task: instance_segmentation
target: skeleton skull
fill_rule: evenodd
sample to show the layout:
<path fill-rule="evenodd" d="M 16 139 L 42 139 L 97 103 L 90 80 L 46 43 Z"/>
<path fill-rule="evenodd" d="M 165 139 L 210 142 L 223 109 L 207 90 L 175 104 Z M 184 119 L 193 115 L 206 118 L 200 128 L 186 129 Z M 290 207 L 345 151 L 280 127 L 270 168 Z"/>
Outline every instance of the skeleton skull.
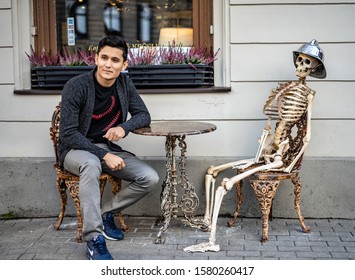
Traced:
<path fill-rule="evenodd" d="M 319 64 L 318 60 L 310 56 L 300 53 L 297 58 L 295 62 L 297 66 L 296 69 L 296 75 L 301 78 L 304 78 L 308 76 Z"/>

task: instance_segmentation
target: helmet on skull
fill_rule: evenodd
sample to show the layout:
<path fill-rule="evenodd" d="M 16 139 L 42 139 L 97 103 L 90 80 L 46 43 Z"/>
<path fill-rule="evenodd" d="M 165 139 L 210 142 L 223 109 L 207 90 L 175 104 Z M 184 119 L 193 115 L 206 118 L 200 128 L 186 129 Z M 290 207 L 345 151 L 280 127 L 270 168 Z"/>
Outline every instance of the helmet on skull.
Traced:
<path fill-rule="evenodd" d="M 300 53 L 310 56 L 318 60 L 319 64 L 310 74 L 310 76 L 321 79 L 324 79 L 326 76 L 326 71 L 325 67 L 323 63 L 324 59 L 324 54 L 322 50 L 319 46 L 317 40 L 313 39 L 310 43 L 307 43 L 301 46 L 298 50 L 293 52 L 293 56 L 294 64 L 297 68 L 296 62 L 297 58 Z"/>

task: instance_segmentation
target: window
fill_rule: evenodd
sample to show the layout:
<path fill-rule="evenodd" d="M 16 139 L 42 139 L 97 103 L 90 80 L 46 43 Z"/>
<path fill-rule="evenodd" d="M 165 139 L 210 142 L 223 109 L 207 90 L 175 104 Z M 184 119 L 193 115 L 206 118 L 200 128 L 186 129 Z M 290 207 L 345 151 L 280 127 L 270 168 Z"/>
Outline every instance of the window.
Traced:
<path fill-rule="evenodd" d="M 105 34 L 112 32 L 121 33 L 122 19 L 121 10 L 123 9 L 119 6 L 113 5 L 109 3 L 106 3 L 104 7 L 103 16 L 103 21 L 105 29 Z"/>
<path fill-rule="evenodd" d="M 152 44 L 167 43 L 176 38 L 185 44 L 199 46 L 203 44 L 210 48 L 212 47 L 212 36 L 209 29 L 212 24 L 212 0 L 94 0 L 55 0 L 51 1 L 43 0 L 33 0 L 34 14 L 34 21 L 37 32 L 34 41 L 35 51 L 39 52 L 44 49 L 53 54 L 63 46 L 68 45 L 68 28 L 67 21 L 68 17 L 74 18 L 75 29 L 75 45 L 81 47 L 96 45 L 99 39 L 109 32 L 120 34 L 131 44 L 143 43 Z"/>
<path fill-rule="evenodd" d="M 88 37 L 88 8 L 87 1 L 75 1 L 75 2 L 70 8 L 70 17 L 74 19 L 74 28 L 76 37 L 80 39 L 84 39 Z M 70 26 L 67 22 L 68 29 L 70 30 Z"/>

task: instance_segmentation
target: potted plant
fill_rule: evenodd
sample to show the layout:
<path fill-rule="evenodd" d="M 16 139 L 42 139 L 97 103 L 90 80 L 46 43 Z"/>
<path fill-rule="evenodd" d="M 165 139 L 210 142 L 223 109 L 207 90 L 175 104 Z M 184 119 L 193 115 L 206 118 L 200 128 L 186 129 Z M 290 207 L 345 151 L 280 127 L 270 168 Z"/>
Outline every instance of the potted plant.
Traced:
<path fill-rule="evenodd" d="M 196 48 L 194 47 L 188 48 L 174 43 L 166 47 L 144 46 L 129 49 L 129 62 L 128 73 L 137 88 L 180 87 L 190 87 L 213 86 L 213 63 L 216 59 L 217 53 L 209 53 L 205 47 Z"/>
<path fill-rule="evenodd" d="M 95 64 L 95 53 L 93 49 L 86 50 L 75 48 L 72 49 L 68 48 L 63 48 L 61 52 L 58 52 L 55 56 L 51 56 L 47 51 L 43 50 L 41 54 L 37 54 L 31 49 L 32 53 L 30 55 L 26 53 L 31 64 L 31 88 L 36 89 L 62 89 L 65 83 L 70 79 L 75 76 L 92 70 Z"/>

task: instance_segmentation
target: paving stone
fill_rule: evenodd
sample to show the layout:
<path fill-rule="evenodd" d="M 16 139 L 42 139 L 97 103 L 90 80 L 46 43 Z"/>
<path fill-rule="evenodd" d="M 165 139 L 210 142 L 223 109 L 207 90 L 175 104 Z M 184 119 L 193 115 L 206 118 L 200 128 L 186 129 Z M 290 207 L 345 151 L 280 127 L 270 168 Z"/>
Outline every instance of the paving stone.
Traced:
<path fill-rule="evenodd" d="M 186 226 L 179 220 L 173 219 L 168 229 L 162 236 L 166 242 L 162 244 L 155 244 L 156 237 L 160 227 L 156 226 L 154 217 L 133 217 L 125 216 L 125 220 L 130 227 L 129 231 L 125 233 L 125 239 L 121 241 L 107 241 L 107 246 L 114 258 L 120 260 L 235 260 L 313 260 L 336 260 L 355 260 L 355 220 L 329 219 L 306 219 L 306 224 L 312 228 L 310 233 L 303 233 L 297 219 L 280 219 L 274 218 L 269 224 L 269 241 L 261 243 L 261 220 L 257 218 L 239 218 L 233 227 L 229 227 L 225 224 L 230 218 L 222 217 L 218 220 L 217 241 L 221 248 L 220 252 L 188 253 L 182 250 L 187 246 L 208 241 L 210 233 Z M 57 260 L 85 260 L 86 243 L 77 243 L 76 238 L 77 217 L 66 217 L 59 231 L 52 228 L 57 219 L 55 218 L 0 220 L 0 260 Z"/>
<path fill-rule="evenodd" d="M 332 255 L 328 252 L 315 252 L 311 251 L 307 252 L 301 251 L 295 253 L 298 259 L 332 259 Z"/>
<path fill-rule="evenodd" d="M 290 252 L 292 251 L 287 252 L 273 251 L 275 252 L 269 251 L 264 251 L 262 252 L 261 253 L 261 258 L 264 259 L 270 258 L 279 259 L 296 259 L 296 255 L 295 252 Z"/>

